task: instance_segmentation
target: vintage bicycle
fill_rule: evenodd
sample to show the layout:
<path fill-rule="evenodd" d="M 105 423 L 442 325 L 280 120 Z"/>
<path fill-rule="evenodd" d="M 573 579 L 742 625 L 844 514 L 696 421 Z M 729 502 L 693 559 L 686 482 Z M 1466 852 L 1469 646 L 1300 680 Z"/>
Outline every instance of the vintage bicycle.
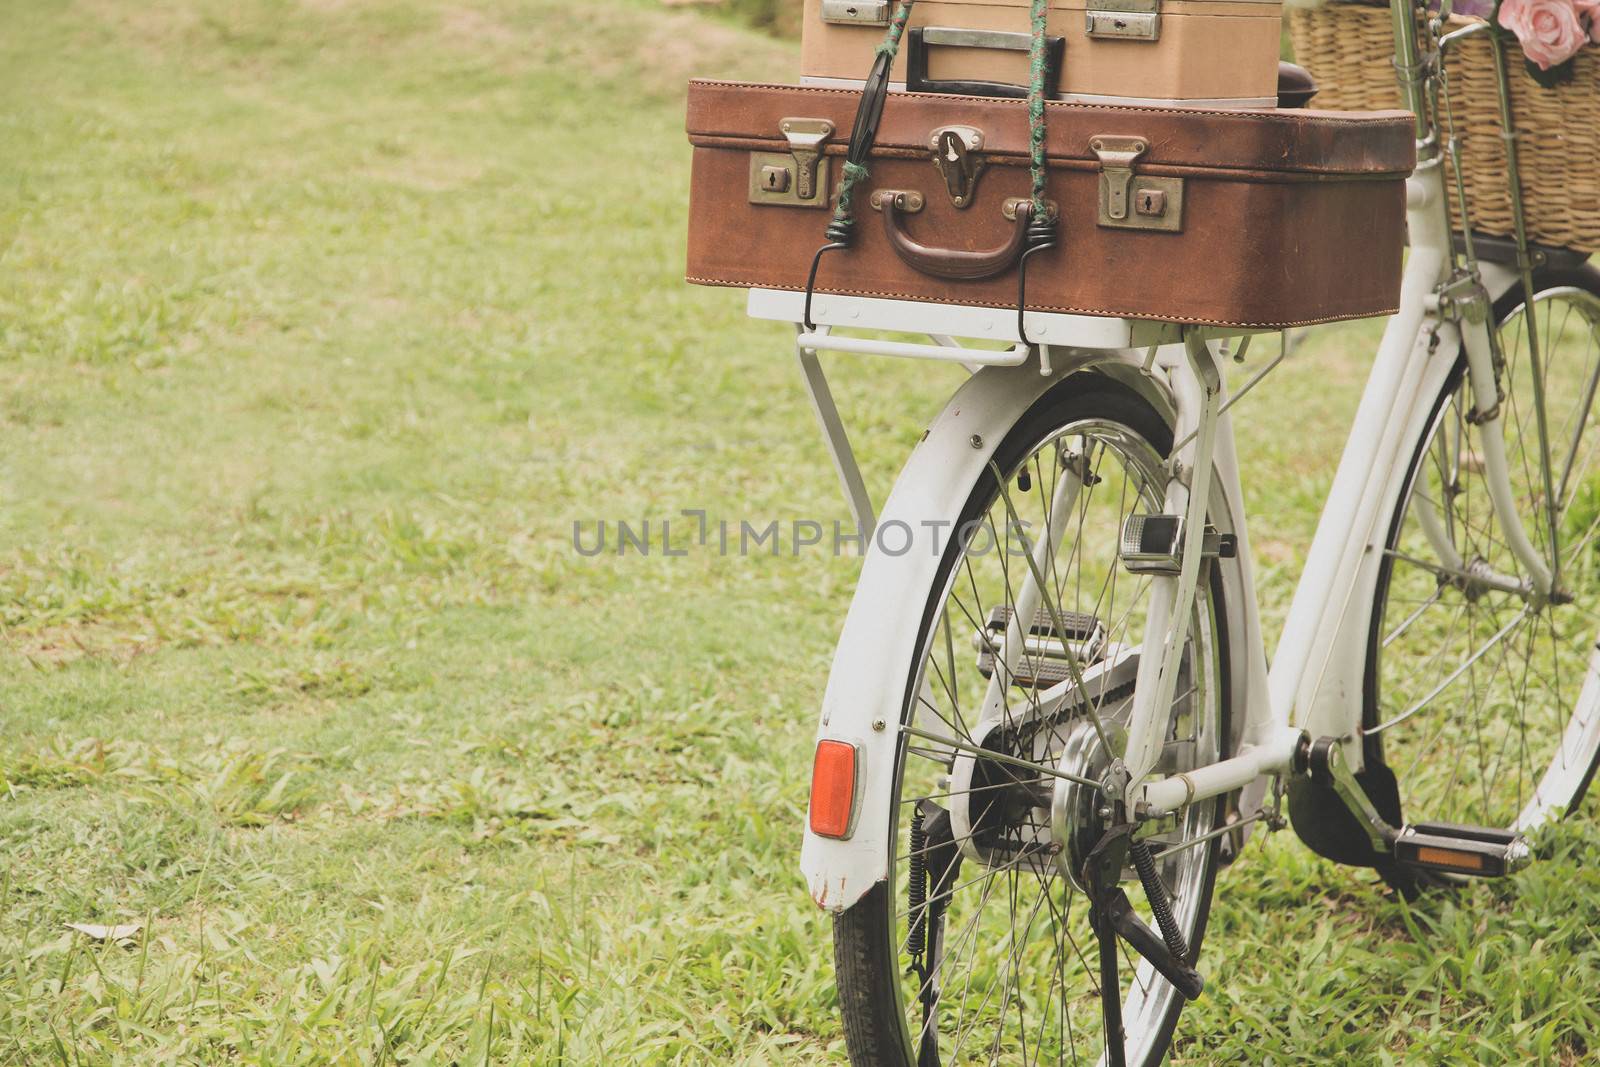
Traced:
<path fill-rule="evenodd" d="M 1600 759 L 1600 430 L 1592 413 L 1600 377 L 1600 275 L 1582 254 L 1534 243 L 1524 224 L 1514 141 L 1507 162 L 1517 222 L 1509 239 L 1474 235 L 1465 203 L 1444 57 L 1468 39 L 1487 36 L 1494 50 L 1503 120 L 1512 128 L 1505 58 L 1489 27 L 1395 0 L 1392 23 L 1402 94 L 1414 116 L 1419 165 L 1405 187 L 1409 246 L 1399 312 L 1389 319 L 1270 668 L 1258 618 L 1230 408 L 1282 361 L 1282 352 L 1231 392 L 1226 370 L 1252 342 L 1248 331 L 1032 312 L 1021 322 L 987 308 L 753 288 L 751 315 L 796 324 L 799 363 L 850 507 L 862 528 L 899 531 L 873 540 L 839 642 L 824 700 L 801 865 L 817 903 L 833 912 L 838 991 L 852 1062 L 926 1066 L 966 1062 L 1155 1064 L 1166 1055 L 1185 1002 L 1203 993 L 1200 952 L 1218 874 L 1254 829 L 1290 826 L 1318 854 L 1373 869 L 1407 896 L 1439 881 L 1514 873 L 1534 857 L 1529 834 L 1578 807 Z M 975 371 L 928 429 L 876 515 L 818 359 L 821 352 L 953 360 Z M 844 332 L 859 325 L 929 336 L 925 344 Z"/>

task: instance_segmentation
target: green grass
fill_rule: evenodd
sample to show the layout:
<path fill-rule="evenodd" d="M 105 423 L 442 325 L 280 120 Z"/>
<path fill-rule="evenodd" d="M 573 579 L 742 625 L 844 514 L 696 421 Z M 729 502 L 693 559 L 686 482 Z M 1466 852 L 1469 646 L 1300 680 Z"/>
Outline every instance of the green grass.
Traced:
<path fill-rule="evenodd" d="M 825 921 L 795 870 L 814 715 L 857 565 L 850 557 L 580 557 L 570 546 L 573 521 L 666 519 L 691 506 L 728 519 L 845 518 L 780 328 L 745 321 L 739 295 L 681 284 L 686 165 L 680 86 L 690 70 L 781 76 L 795 65 L 793 46 L 640 1 L 207 0 L 158 5 L 8 0 L 0 14 L 0 853 L 0 1063 L 842 1063 Z M 1592 918 L 1600 835 L 1580 821 L 1554 842 L 1555 856 L 1514 881 L 1404 906 L 1279 834 L 1224 875 L 1205 961 L 1211 992 L 1187 1015 L 1178 1056 L 1187 1062 L 1578 1062 L 1592 1043 L 1600 959 Z M 1241 433 L 1269 622 L 1281 618 L 1378 329 L 1367 323 L 1321 334 L 1241 414 Z M 957 379 L 940 368 L 840 362 L 836 385 L 878 493 Z M 128 944 L 96 944 L 67 923 L 144 924 Z"/>

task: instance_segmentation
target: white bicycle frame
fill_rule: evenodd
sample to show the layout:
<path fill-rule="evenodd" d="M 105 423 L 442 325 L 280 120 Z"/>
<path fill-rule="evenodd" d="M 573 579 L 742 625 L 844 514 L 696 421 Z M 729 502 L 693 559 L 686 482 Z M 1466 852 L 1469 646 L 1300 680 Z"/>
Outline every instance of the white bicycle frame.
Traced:
<path fill-rule="evenodd" d="M 1245 804 L 1259 804 L 1270 776 L 1288 773 L 1307 738 L 1338 737 L 1352 770 L 1363 766 L 1359 736 L 1368 629 L 1383 550 L 1416 443 L 1464 345 L 1482 434 L 1485 470 L 1502 528 L 1532 587 L 1503 578 L 1533 599 L 1550 593 L 1550 570 L 1524 532 L 1513 505 L 1499 425 L 1495 356 L 1486 315 L 1449 314 L 1440 297 L 1455 268 L 1440 156 L 1433 154 L 1406 183 L 1410 249 L 1398 312 L 1388 322 L 1269 671 L 1253 588 L 1236 454 L 1218 344 L 1222 332 L 1148 322 L 1028 313 L 1028 336 L 1039 345 L 1037 358 L 1020 342 L 1001 352 L 959 347 L 952 338 L 1016 341 L 1014 317 L 988 309 L 818 295 L 813 302 L 813 331 L 800 326 L 799 360 L 848 501 L 862 529 L 875 528 L 872 508 L 816 354 L 825 351 L 956 361 L 976 370 L 931 425 L 896 482 L 876 526 L 916 530 L 931 517 L 955 516 L 998 445 L 1036 398 L 1065 377 L 1092 367 L 1135 386 L 1173 421 L 1176 447 L 1165 510 L 1188 515 L 1187 529 L 1203 529 L 1205 519 L 1238 538 L 1237 559 L 1224 562 L 1229 632 L 1243 650 L 1233 659 L 1234 756 L 1177 776 L 1150 779 L 1161 745 L 1161 710 L 1170 705 L 1201 565 L 1200 538 L 1188 538 L 1179 577 L 1155 579 L 1143 648 L 1165 651 L 1141 656 L 1125 759 L 1128 808 L 1153 816 L 1242 789 Z M 817 736 L 857 746 L 858 776 L 852 834 L 843 841 L 806 832 L 801 864 L 816 903 L 834 912 L 849 907 L 887 874 L 900 721 L 909 698 L 905 671 L 923 651 L 905 613 L 924 602 L 940 563 L 936 551 L 889 552 L 877 537 L 871 542 L 830 673 Z M 756 290 L 749 297 L 752 316 L 799 323 L 802 294 Z M 934 344 L 915 344 L 836 335 L 849 326 L 929 334 Z M 1517 284 L 1515 273 L 1486 263 L 1479 266 L 1491 302 Z M 1441 531 L 1436 538 L 1441 560 L 1459 565 Z M 1003 655 L 1015 658 L 1020 631 L 1007 634 Z M 1543 814 L 1534 800 L 1520 822 L 1529 826 Z"/>

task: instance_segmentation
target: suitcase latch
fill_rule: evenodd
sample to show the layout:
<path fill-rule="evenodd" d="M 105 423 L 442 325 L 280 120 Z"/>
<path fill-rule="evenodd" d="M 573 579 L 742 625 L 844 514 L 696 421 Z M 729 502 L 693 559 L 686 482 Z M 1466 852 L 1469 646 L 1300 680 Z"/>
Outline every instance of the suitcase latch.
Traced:
<path fill-rule="evenodd" d="M 832 122 L 824 119 L 784 118 L 779 126 L 789 146 L 789 153 L 767 152 L 752 153 L 750 161 L 749 198 L 750 203 L 811 207 L 826 207 L 829 203 L 829 171 L 821 166 L 823 147 L 834 131 Z"/>
<path fill-rule="evenodd" d="M 1142 137 L 1098 135 L 1090 139 L 1090 147 L 1101 163 L 1099 186 L 1097 224 L 1106 227 L 1178 232 L 1182 228 L 1183 178 L 1135 175 L 1132 164 L 1148 150 L 1148 142 Z"/>
<path fill-rule="evenodd" d="M 953 125 L 935 129 L 930 137 L 930 147 L 935 165 L 944 179 L 949 197 L 956 208 L 965 208 L 973 202 L 976 184 L 985 163 L 979 154 L 984 144 L 984 132 L 969 126 Z"/>
<path fill-rule="evenodd" d="M 887 26 L 890 20 L 890 0 L 821 0 L 821 20 L 826 23 L 850 25 Z"/>
<path fill-rule="evenodd" d="M 809 201 L 816 197 L 816 178 L 823 145 L 832 135 L 834 127 L 831 121 L 822 119 L 786 118 L 781 122 L 781 129 L 787 140 L 798 169 L 795 192 L 799 200 Z"/>
<path fill-rule="evenodd" d="M 1091 38 L 1156 42 L 1160 36 L 1160 0 L 1091 0 L 1085 11 L 1087 37 Z"/>

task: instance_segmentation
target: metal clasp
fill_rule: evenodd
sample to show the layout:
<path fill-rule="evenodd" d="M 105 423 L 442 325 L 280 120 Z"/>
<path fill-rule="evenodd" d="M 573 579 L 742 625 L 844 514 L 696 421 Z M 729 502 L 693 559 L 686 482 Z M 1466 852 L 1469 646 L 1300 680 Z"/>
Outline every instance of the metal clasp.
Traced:
<path fill-rule="evenodd" d="M 1095 135 L 1088 144 L 1101 163 L 1097 220 L 1098 225 L 1106 227 L 1178 232 L 1182 227 L 1184 182 L 1182 178 L 1135 175 L 1132 166 L 1148 149 L 1148 141 L 1142 137 Z"/>
<path fill-rule="evenodd" d="M 797 166 L 795 197 L 803 202 L 815 199 L 817 186 L 816 177 L 823 146 L 834 132 L 833 122 L 823 119 L 797 118 L 784 118 L 781 123 L 781 128 Z"/>
<path fill-rule="evenodd" d="M 1091 0 L 1091 4 L 1085 9 L 1086 33 L 1090 38 L 1144 41 L 1158 41 L 1160 34 L 1160 0 Z"/>
<path fill-rule="evenodd" d="M 822 21 L 826 23 L 850 25 L 887 26 L 890 20 L 890 0 L 822 0 L 820 13 Z"/>
<path fill-rule="evenodd" d="M 1141 137 L 1127 137 L 1102 135 L 1091 138 L 1090 147 L 1102 164 L 1102 206 L 1104 214 L 1112 220 L 1125 220 L 1128 216 L 1128 190 L 1133 178 L 1132 164 L 1148 149 L 1148 142 Z"/>
<path fill-rule="evenodd" d="M 970 126 L 952 125 L 935 129 L 930 137 L 930 147 L 935 165 L 945 180 L 947 191 L 954 206 L 962 209 L 972 204 L 976 184 L 985 164 L 979 153 L 984 145 L 984 135 L 982 131 Z"/>

